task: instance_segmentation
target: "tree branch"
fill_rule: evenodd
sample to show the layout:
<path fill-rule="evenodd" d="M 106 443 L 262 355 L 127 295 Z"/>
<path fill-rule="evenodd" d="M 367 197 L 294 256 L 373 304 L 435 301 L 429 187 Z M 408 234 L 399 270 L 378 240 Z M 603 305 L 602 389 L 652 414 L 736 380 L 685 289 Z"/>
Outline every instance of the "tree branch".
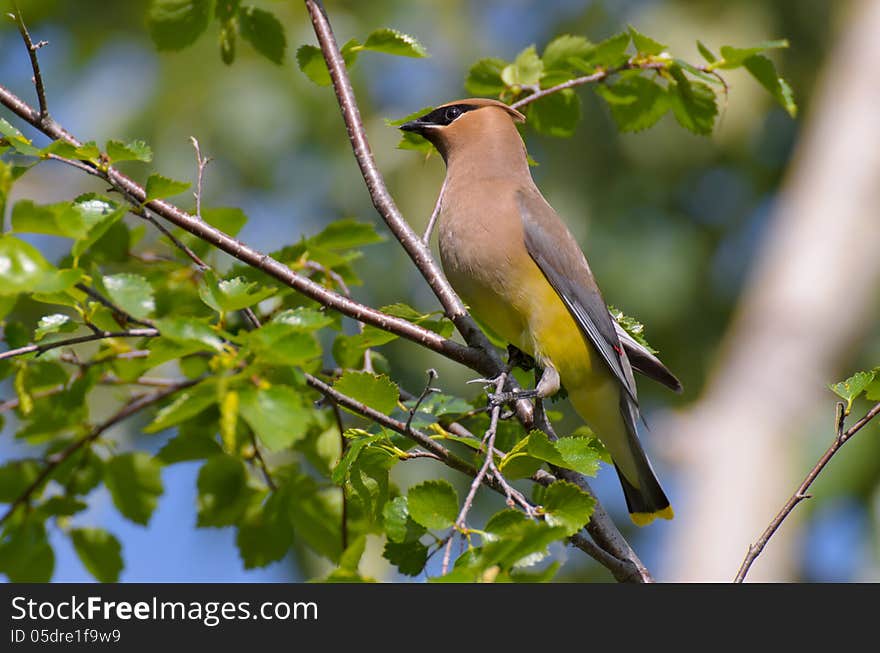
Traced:
<path fill-rule="evenodd" d="M 93 442 L 109 429 L 125 419 L 181 390 L 194 385 L 202 379 L 193 379 L 179 382 L 173 386 L 148 394 L 135 397 L 112 416 L 92 429 L 87 435 L 70 443 L 67 447 L 56 453 L 50 455 L 46 460 L 46 465 L 39 474 L 11 504 L 5 514 L 0 519 L 0 525 L 6 522 L 19 506 L 29 501 L 33 493 L 37 491 L 57 467 L 69 458 L 83 447 Z"/>
<path fill-rule="evenodd" d="M 37 50 L 49 43 L 45 41 L 41 41 L 34 45 L 19 8 L 17 1 L 13 0 L 12 4 L 14 11 L 13 15 L 22 38 L 27 48 L 33 73 L 33 81 L 38 99 L 41 120 L 47 120 L 49 117 L 48 107 L 45 90 L 37 54 Z"/>
<path fill-rule="evenodd" d="M 811 496 L 806 492 L 832 458 L 850 438 L 859 431 L 880 413 L 880 402 L 872 408 L 848 430 L 844 431 L 846 414 L 843 403 L 838 402 L 837 407 L 836 433 L 832 443 L 809 472 L 803 481 L 794 493 L 786 502 L 770 523 L 757 542 L 751 545 L 745 558 L 737 573 L 734 583 L 743 583 L 753 563 L 765 548 L 770 539 L 798 504 Z"/>
<path fill-rule="evenodd" d="M 154 328 L 145 328 L 143 329 L 133 329 L 126 331 L 115 332 L 101 331 L 87 335 L 41 344 L 33 344 L 0 353 L 0 360 L 35 352 L 39 355 L 52 349 L 92 341 L 113 338 L 155 337 L 160 335 L 158 330 Z"/>

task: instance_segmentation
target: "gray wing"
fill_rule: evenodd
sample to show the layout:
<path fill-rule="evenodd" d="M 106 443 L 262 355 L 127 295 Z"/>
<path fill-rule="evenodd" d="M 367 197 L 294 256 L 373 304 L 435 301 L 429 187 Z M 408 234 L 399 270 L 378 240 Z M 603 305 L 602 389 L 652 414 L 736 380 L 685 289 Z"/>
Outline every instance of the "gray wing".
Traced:
<path fill-rule="evenodd" d="M 682 385 L 678 378 L 652 353 L 637 341 L 614 320 L 614 325 L 619 339 L 634 370 L 664 385 L 677 393 L 682 392 Z"/>
<path fill-rule="evenodd" d="M 615 327 L 616 322 L 612 318 L 597 286 L 581 249 L 559 217 L 540 195 L 521 191 L 517 197 L 523 227 L 524 241 L 527 251 L 564 303 L 587 339 L 595 348 L 632 402 L 637 405 L 636 389 L 630 366 Z"/>

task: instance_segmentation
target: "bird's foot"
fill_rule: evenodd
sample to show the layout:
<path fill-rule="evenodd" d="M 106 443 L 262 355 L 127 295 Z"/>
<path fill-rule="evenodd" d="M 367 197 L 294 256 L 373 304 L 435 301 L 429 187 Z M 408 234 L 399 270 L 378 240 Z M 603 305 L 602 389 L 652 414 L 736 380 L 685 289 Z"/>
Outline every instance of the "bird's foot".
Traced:
<path fill-rule="evenodd" d="M 534 399 L 540 395 L 536 389 L 528 390 L 511 391 L 496 393 L 488 393 L 488 401 L 490 409 L 510 403 L 513 403 L 521 399 Z"/>

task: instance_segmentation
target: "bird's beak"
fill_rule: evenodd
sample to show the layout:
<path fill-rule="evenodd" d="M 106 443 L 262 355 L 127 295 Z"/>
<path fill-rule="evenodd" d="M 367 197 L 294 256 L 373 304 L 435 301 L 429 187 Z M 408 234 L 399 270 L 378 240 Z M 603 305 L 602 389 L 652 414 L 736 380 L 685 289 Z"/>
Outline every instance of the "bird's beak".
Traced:
<path fill-rule="evenodd" d="M 425 122 L 420 119 L 416 119 L 403 124 L 399 126 L 399 129 L 407 132 L 422 133 L 426 126 L 427 126 Z"/>

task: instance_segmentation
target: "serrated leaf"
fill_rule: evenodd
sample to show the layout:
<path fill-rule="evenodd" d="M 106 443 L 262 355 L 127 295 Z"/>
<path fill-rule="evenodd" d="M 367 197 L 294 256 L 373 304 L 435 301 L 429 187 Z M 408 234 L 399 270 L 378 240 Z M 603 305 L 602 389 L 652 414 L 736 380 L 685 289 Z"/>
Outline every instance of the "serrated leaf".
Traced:
<path fill-rule="evenodd" d="M 290 480 L 285 492 L 288 497 L 289 515 L 293 524 L 295 537 L 305 542 L 317 553 L 336 562 L 341 554 L 341 537 L 340 524 L 341 514 L 338 489 L 319 490 L 314 479 L 298 474 Z"/>
<path fill-rule="evenodd" d="M 792 89 L 784 79 L 778 76 L 775 66 L 771 60 L 761 55 L 755 55 L 742 62 L 744 66 L 789 114 L 793 119 L 797 114 L 797 106 L 793 98 Z"/>
<path fill-rule="evenodd" d="M 624 132 L 634 132 L 641 131 L 650 127 L 660 120 L 670 107 L 669 97 L 665 89 L 649 79 L 641 77 L 631 77 L 609 85 L 602 84 L 595 87 L 596 92 L 608 103 L 613 118 L 619 129 Z"/>
<path fill-rule="evenodd" d="M 672 66 L 669 70 L 675 81 L 669 88 L 670 105 L 677 121 L 684 127 L 694 133 L 703 135 L 711 133 L 718 111 L 715 93 L 710 87 L 701 82 L 689 80 L 679 66 Z"/>
<path fill-rule="evenodd" d="M 634 46 L 639 54 L 648 56 L 659 55 L 667 49 L 667 46 L 641 33 L 629 25 L 628 30 Z"/>
<path fill-rule="evenodd" d="M 390 541 L 386 542 L 383 552 L 383 557 L 396 566 L 401 574 L 411 576 L 416 576 L 420 574 L 424 568 L 427 561 L 428 551 L 427 547 L 417 540 L 408 542 L 396 542 Z"/>
<path fill-rule="evenodd" d="M 619 309 L 610 305 L 608 307 L 613 319 L 635 340 L 652 354 L 658 354 L 658 350 L 654 349 L 648 342 L 645 337 L 645 328 L 643 324 L 634 317 L 626 315 Z"/>
<path fill-rule="evenodd" d="M 273 62 L 279 65 L 283 63 L 287 44 L 283 26 L 276 16 L 270 12 L 254 7 L 247 6 L 240 9 L 238 13 L 238 20 L 240 35 L 247 41 L 261 54 Z"/>
<path fill-rule="evenodd" d="M 598 43 L 592 51 L 580 64 L 580 68 L 585 71 L 598 67 L 605 69 L 614 68 L 621 65 L 627 61 L 628 57 L 626 51 L 631 40 L 631 36 L 629 32 L 623 32 L 612 36 Z"/>
<path fill-rule="evenodd" d="M 64 202 L 48 205 L 38 205 L 27 198 L 14 203 L 10 222 L 14 231 L 26 233 L 38 233 L 77 239 L 87 232 L 87 227 L 81 216 L 73 207 L 70 202 Z"/>
<path fill-rule="evenodd" d="M 279 492 L 273 492 L 262 505 L 256 504 L 251 506 L 238 524 L 236 542 L 245 569 L 263 567 L 271 563 L 282 559 L 287 553 L 293 541 L 293 528 L 290 520 L 287 497 Z"/>
<path fill-rule="evenodd" d="M 582 529 L 590 519 L 595 505 L 595 500 L 574 484 L 564 481 L 556 481 L 546 488 L 542 502 L 547 521 L 553 526 L 558 526 L 564 529 L 566 535 L 572 535 Z"/>
<path fill-rule="evenodd" d="M 216 404 L 218 400 L 216 382 L 211 378 L 197 385 L 178 394 L 172 402 L 158 411 L 153 421 L 142 430 L 146 433 L 155 433 L 180 423 L 197 415 L 209 407 Z"/>
<path fill-rule="evenodd" d="M 377 232 L 375 226 L 371 223 L 361 222 L 350 219 L 343 219 L 331 223 L 318 234 L 308 239 L 308 244 L 330 250 L 343 250 L 375 243 L 383 242 L 384 238 Z"/>
<path fill-rule="evenodd" d="M 285 385 L 274 385 L 268 388 L 258 388 L 250 387 L 240 390 L 239 413 L 266 447 L 273 451 L 284 449 L 305 436 L 312 418 L 310 409 L 305 405 L 302 395 L 293 388 Z"/>
<path fill-rule="evenodd" d="M 273 322 L 247 334 L 245 341 L 248 348 L 254 352 L 256 361 L 270 365 L 277 365 L 297 366 L 302 365 L 321 356 L 322 352 L 321 346 L 312 334 L 303 332 L 297 326 L 291 326 L 281 323 Z"/>
<path fill-rule="evenodd" d="M 411 518 L 416 522 L 429 529 L 442 529 L 453 525 L 459 510 L 458 496 L 453 486 L 445 480 L 429 480 L 410 488 L 407 494 L 407 504 Z"/>
<path fill-rule="evenodd" d="M 530 455 L 528 449 L 530 437 L 526 436 L 518 441 L 506 454 L 499 463 L 499 470 L 503 473 L 505 477 L 512 480 L 520 478 L 525 478 L 529 477 L 537 471 L 542 465 L 542 460 Z"/>
<path fill-rule="evenodd" d="M 49 263 L 37 249 L 28 243 L 4 233 L 0 238 L 0 265 L 3 281 L 0 285 L 0 296 L 16 295 L 20 293 L 56 293 L 66 291 L 82 279 L 83 271 L 76 269 L 59 270 Z"/>
<path fill-rule="evenodd" d="M 222 454 L 208 459 L 199 472 L 197 481 L 198 495 L 198 508 L 197 527 L 222 527 L 236 524 L 248 506 L 254 491 L 247 486 L 247 471 L 241 459 Z"/>
<path fill-rule="evenodd" d="M 318 47 L 311 45 L 303 45 L 296 51 L 296 57 L 299 68 L 310 80 L 320 86 L 328 86 L 332 83 L 322 52 Z M 351 68 L 356 61 L 361 45 L 356 39 L 352 39 L 340 48 L 347 69 Z"/>
<path fill-rule="evenodd" d="M 138 161 L 148 163 L 152 161 L 152 150 L 143 140 L 136 140 L 129 143 L 124 143 L 121 141 L 111 140 L 106 143 L 106 151 L 108 156 L 112 162 L 116 163 L 124 161 Z"/>
<path fill-rule="evenodd" d="M 335 484 L 339 485 L 343 484 L 348 477 L 351 466 L 355 463 L 362 450 L 375 442 L 386 439 L 385 433 L 371 434 L 360 429 L 349 429 L 344 433 L 347 440 L 345 453 L 339 462 L 333 469 L 331 475 L 331 479 Z"/>
<path fill-rule="evenodd" d="M 851 408 L 853 403 L 872 383 L 876 375 L 876 371 L 859 371 L 844 381 L 829 385 L 829 389 L 847 402 L 847 413 Z"/>
<path fill-rule="evenodd" d="M 502 79 L 501 74 L 507 65 L 507 62 L 499 58 L 485 58 L 476 62 L 469 70 L 465 82 L 465 89 L 474 96 L 498 96 L 506 90 L 506 84 Z"/>
<path fill-rule="evenodd" d="M 409 520 L 409 513 L 407 504 L 407 500 L 405 496 L 398 496 L 384 505 L 382 512 L 384 530 L 390 542 L 402 542 L 406 539 L 407 533 L 407 524 Z"/>
<path fill-rule="evenodd" d="M 86 233 L 78 238 L 72 248 L 71 253 L 74 258 L 78 258 L 95 245 L 123 218 L 127 211 L 126 206 L 121 206 L 102 197 L 94 194 L 86 194 L 76 199 L 74 206 L 83 217 L 87 227 Z M 120 248 L 122 254 L 128 256 L 128 243 L 126 242 L 124 247 Z M 127 231 L 123 226 L 123 232 L 127 237 Z"/>
<path fill-rule="evenodd" d="M 184 182 L 175 180 L 156 173 L 148 177 L 146 185 L 146 196 L 145 203 L 155 199 L 165 198 L 179 194 L 188 189 L 192 185 L 188 182 Z"/>
<path fill-rule="evenodd" d="M 205 322 L 195 318 L 170 317 L 156 320 L 156 325 L 163 337 L 177 344 L 195 351 L 202 349 L 211 349 L 219 352 L 224 350 L 223 338 L 210 325 Z"/>
<path fill-rule="evenodd" d="M 117 582 L 124 565 L 121 554 L 122 548 L 117 538 L 105 530 L 97 528 L 76 528 L 71 530 L 70 535 L 74 548 L 81 562 L 97 581 L 104 583 L 110 583 Z"/>
<path fill-rule="evenodd" d="M 276 288 L 271 286 L 260 288 L 258 282 L 254 281 L 250 282 L 241 277 L 225 280 L 218 280 L 212 270 L 206 270 L 199 284 L 199 295 L 206 304 L 216 311 L 222 313 L 237 311 L 254 305 L 275 294 Z"/>
<path fill-rule="evenodd" d="M 308 333 L 316 331 L 333 323 L 333 318 L 323 311 L 307 307 L 296 307 L 298 308 L 285 310 L 277 314 L 272 318 L 271 323 L 276 324 L 281 324 L 302 333 Z"/>
<path fill-rule="evenodd" d="M 180 50 L 192 44 L 207 28 L 214 14 L 215 0 L 151 0 L 147 15 L 147 25 L 151 37 L 158 50 Z"/>
<path fill-rule="evenodd" d="M 545 47 L 542 57 L 545 71 L 566 70 L 572 67 L 573 61 L 582 60 L 588 57 L 595 47 L 586 37 L 565 34 L 557 37 Z"/>
<path fill-rule="evenodd" d="M 517 86 L 532 86 L 538 84 L 544 71 L 544 65 L 536 50 L 535 46 L 532 45 L 520 52 L 512 63 L 504 67 L 501 73 L 501 78 L 506 85 L 510 87 Z"/>
<path fill-rule="evenodd" d="M 113 457 L 105 466 L 105 482 L 114 504 L 122 515 L 138 524 L 147 525 L 156 506 L 158 498 L 163 492 L 160 463 L 147 453 L 141 452 L 130 452 Z"/>
<path fill-rule="evenodd" d="M 112 301 L 131 315 L 139 319 L 149 317 L 155 310 L 155 300 L 152 286 L 143 276 L 126 273 L 121 273 L 103 277 L 102 283 Z"/>
<path fill-rule="evenodd" d="M 392 55 L 419 58 L 430 56 L 423 45 L 413 37 L 390 28 L 381 28 L 370 33 L 362 47 L 366 50 L 370 50 Z"/>
<path fill-rule="evenodd" d="M 541 133 L 558 137 L 568 137 L 573 134 L 581 116 L 580 97 L 571 89 L 564 89 L 531 103 L 528 110 L 528 123 Z"/>
<path fill-rule="evenodd" d="M 595 476 L 602 460 L 602 449 L 594 438 L 578 437 L 561 437 L 553 443 L 556 449 L 561 455 L 564 461 L 563 467 L 576 471 L 581 474 L 589 476 Z"/>
<path fill-rule="evenodd" d="M 34 332 L 34 340 L 38 342 L 48 335 L 56 333 L 68 333 L 76 330 L 78 326 L 69 316 L 57 313 L 42 317 L 38 323 L 37 327 Z"/>
<path fill-rule="evenodd" d="M 399 396 L 399 389 L 386 375 L 378 375 L 367 372 L 358 372 L 348 371 L 334 384 L 334 389 L 343 394 L 348 396 L 381 413 L 388 415 L 396 408 Z"/>

